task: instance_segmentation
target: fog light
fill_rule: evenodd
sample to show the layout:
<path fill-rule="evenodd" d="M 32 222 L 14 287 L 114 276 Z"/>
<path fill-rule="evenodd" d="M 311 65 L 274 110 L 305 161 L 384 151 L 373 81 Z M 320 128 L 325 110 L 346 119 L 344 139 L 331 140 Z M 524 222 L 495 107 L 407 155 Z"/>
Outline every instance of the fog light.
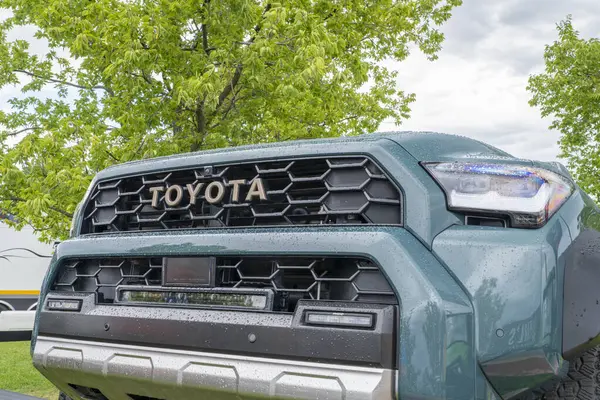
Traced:
<path fill-rule="evenodd" d="M 50 310 L 63 311 L 80 311 L 82 302 L 79 300 L 69 300 L 55 299 L 51 299 L 47 301 L 46 309 Z"/>
<path fill-rule="evenodd" d="M 306 323 L 310 325 L 341 326 L 365 328 L 371 328 L 373 325 L 373 315 L 369 314 L 359 314 L 341 313 L 313 312 L 306 312 Z"/>

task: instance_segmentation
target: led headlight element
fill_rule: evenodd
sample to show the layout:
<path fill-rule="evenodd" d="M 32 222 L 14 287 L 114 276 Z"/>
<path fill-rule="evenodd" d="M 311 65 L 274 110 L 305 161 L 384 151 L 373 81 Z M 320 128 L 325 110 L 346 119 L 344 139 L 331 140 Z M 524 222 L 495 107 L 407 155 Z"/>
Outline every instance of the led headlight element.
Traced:
<path fill-rule="evenodd" d="M 331 312 L 318 312 L 308 311 L 306 314 L 306 323 L 310 325 L 339 326 L 366 328 L 371 328 L 373 324 L 373 316 L 370 314 L 356 314 Z"/>
<path fill-rule="evenodd" d="M 553 215 L 573 192 L 573 185 L 565 178 L 551 171 L 526 166 L 485 163 L 443 162 L 445 163 L 423 163 L 423 165 L 436 180 L 445 192 L 449 209 L 459 211 L 472 211 L 504 214 L 510 216 L 512 227 L 541 227 Z"/>

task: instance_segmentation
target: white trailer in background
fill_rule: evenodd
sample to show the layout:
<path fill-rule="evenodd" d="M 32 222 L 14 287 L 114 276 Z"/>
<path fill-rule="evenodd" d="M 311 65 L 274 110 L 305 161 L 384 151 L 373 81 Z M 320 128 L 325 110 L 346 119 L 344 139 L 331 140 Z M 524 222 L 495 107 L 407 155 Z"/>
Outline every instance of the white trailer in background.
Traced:
<path fill-rule="evenodd" d="M 32 228 L 26 227 L 19 232 L 10 227 L 0 218 L 0 311 L 29 311 L 36 310 L 39 291 L 53 252 L 53 246 L 39 242 Z"/>
<path fill-rule="evenodd" d="M 27 340 L 30 336 L 33 325 L 35 311 L 37 307 L 40 288 L 51 258 L 54 246 L 39 242 L 32 229 L 27 227 L 17 232 L 3 221 L 8 217 L 0 214 L 0 339 L 7 340 Z"/>

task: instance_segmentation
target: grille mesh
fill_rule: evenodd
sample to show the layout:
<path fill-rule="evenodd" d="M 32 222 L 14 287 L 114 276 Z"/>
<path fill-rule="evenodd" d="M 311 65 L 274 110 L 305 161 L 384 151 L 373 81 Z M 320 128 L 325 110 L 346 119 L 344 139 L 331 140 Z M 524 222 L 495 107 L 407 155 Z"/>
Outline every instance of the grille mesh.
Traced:
<path fill-rule="evenodd" d="M 377 266 L 367 260 L 348 258 L 309 258 L 217 257 L 215 287 L 247 289 L 271 289 L 275 294 L 274 311 L 293 312 L 298 300 L 303 299 L 346 301 L 392 304 L 397 304 L 395 296 L 386 279 Z M 74 292 L 97 293 L 97 303 L 113 303 L 117 286 L 135 286 L 162 287 L 163 258 L 113 258 L 111 259 L 93 259 L 71 260 L 61 266 L 52 287 L 54 292 Z"/>
<path fill-rule="evenodd" d="M 398 189 L 375 163 L 366 157 L 326 158 L 251 163 L 200 168 L 142 175 L 101 182 L 95 187 L 84 211 L 83 233 L 107 233 L 127 231 L 281 225 L 381 224 L 396 225 L 402 224 L 401 197 Z M 225 189 L 222 200 L 216 203 L 207 201 L 205 189 L 213 182 L 221 183 Z M 246 198 L 252 182 L 257 179 L 262 181 L 267 199 Z M 169 186 L 182 191 L 181 201 L 174 206 L 168 206 L 164 195 Z M 195 196 L 196 201 L 190 201 L 189 183 L 194 188 L 203 185 Z M 153 187 L 165 188 L 157 196 L 153 206 Z M 234 194 L 235 181 L 246 181 L 237 187 L 237 198 Z"/>

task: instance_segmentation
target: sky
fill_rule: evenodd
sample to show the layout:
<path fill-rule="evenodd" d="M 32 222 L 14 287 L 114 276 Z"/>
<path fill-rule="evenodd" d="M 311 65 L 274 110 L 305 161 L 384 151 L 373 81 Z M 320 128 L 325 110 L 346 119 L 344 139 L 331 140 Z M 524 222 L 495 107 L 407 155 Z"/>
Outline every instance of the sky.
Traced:
<path fill-rule="evenodd" d="M 557 39 L 556 24 L 571 13 L 576 29 L 585 37 L 600 37 L 600 0 L 463 0 L 463 5 L 455 10 L 451 18 L 442 28 L 446 38 L 437 61 L 430 62 L 416 49 L 405 62 L 389 65 L 399 71 L 398 87 L 408 93 L 415 93 L 417 100 L 412 105 L 411 117 L 398 127 L 391 121 L 386 121 L 380 126 L 380 131 L 404 130 L 433 131 L 463 135 L 484 141 L 518 157 L 548 161 L 559 161 L 559 133 L 548 129 L 551 120 L 541 118 L 539 110 L 528 105 L 531 94 L 526 91 L 528 76 L 544 71 L 543 48 Z M 19 28 L 14 31 L 14 38 L 21 37 L 32 41 L 32 50 L 44 53 L 46 49 L 42 43 L 32 39 L 33 31 Z M 0 90 L 0 110 L 9 108 L 7 100 L 15 94 L 13 89 L 6 87 Z M 52 96 L 52 89 L 39 95 Z M 0 11 L 0 18 L 9 14 L 5 11 Z"/>
<path fill-rule="evenodd" d="M 412 117 L 397 128 L 393 122 L 383 122 L 381 131 L 401 130 L 434 131 L 462 135 L 484 141 L 518 157 L 548 161 L 566 162 L 559 158 L 559 132 L 548 130 L 551 120 L 541 118 L 539 109 L 529 106 L 528 102 L 531 96 L 526 90 L 528 78 L 531 74 L 542 72 L 544 68 L 544 46 L 557 40 L 556 24 L 571 13 L 575 28 L 585 37 L 600 37 L 600 0 L 464 0 L 463 5 L 455 10 L 452 17 L 442 28 L 446 38 L 438 60 L 430 62 L 416 51 L 397 67 L 400 73 L 398 84 L 403 91 L 416 94 L 417 102 L 412 104 Z"/>

